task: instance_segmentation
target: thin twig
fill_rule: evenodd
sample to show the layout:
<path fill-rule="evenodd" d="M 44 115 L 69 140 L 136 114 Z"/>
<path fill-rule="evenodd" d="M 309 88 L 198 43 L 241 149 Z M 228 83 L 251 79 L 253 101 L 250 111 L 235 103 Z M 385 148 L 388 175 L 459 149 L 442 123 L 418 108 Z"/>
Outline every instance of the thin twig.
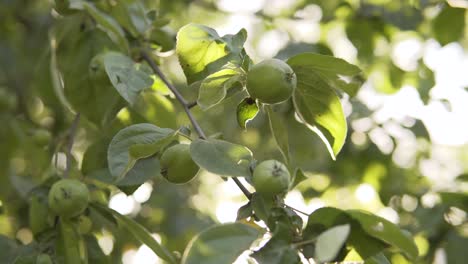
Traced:
<path fill-rule="evenodd" d="M 179 102 L 180 102 L 183 107 L 195 130 L 199 136 L 200 138 L 205 139 L 207 138 L 203 131 L 191 112 L 189 106 L 189 104 L 175 86 L 173 86 L 159 68 L 151 57 L 146 51 L 142 51 L 141 55 L 142 55 L 143 58 L 149 65 L 156 74 L 171 91 Z"/>
<path fill-rule="evenodd" d="M 236 183 L 239 188 L 243 193 L 249 200 L 251 199 L 252 195 L 247 189 L 240 181 L 238 178 L 234 177 L 232 178 L 235 183 Z"/>
<path fill-rule="evenodd" d="M 153 71 L 163 82 L 171 91 L 179 102 L 183 107 L 192 125 L 197 133 L 201 139 L 207 139 L 207 138 L 201 127 L 189 109 L 194 106 L 193 103 L 188 103 L 183 96 L 171 82 L 167 78 L 154 61 L 151 57 L 146 51 L 142 50 L 141 53 L 142 57 L 149 65 Z M 250 200 L 252 195 L 240 181 L 236 177 L 232 177 L 233 180 L 246 197 Z"/>
<path fill-rule="evenodd" d="M 302 214 L 306 216 L 310 216 L 311 215 L 300 210 L 288 205 L 284 203 L 282 203 L 284 206 L 290 208 L 292 210 Z"/>
<path fill-rule="evenodd" d="M 190 109 L 196 106 L 197 105 L 197 101 L 193 101 L 195 102 L 188 103 L 187 107 Z"/>
<path fill-rule="evenodd" d="M 74 142 L 75 137 L 79 122 L 80 118 L 80 113 L 77 113 L 70 128 L 70 129 L 67 139 L 68 137 L 68 143 L 66 153 L 66 168 L 64 174 L 64 178 L 68 178 L 71 168 L 72 156 L 71 152 Z"/>

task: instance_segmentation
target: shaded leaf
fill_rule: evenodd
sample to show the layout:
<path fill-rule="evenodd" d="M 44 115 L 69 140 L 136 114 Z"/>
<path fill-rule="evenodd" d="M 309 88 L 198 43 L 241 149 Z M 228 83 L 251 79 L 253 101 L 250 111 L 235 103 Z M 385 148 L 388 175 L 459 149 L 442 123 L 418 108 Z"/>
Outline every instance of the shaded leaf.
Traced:
<path fill-rule="evenodd" d="M 261 248 L 250 255 L 260 264 L 284 264 L 282 263 L 295 264 L 300 263 L 300 259 L 298 255 L 298 251 L 295 247 L 291 245 L 292 239 L 292 234 L 289 230 L 288 224 L 280 223 L 275 227 L 272 238 Z"/>
<path fill-rule="evenodd" d="M 436 39 L 441 45 L 445 45 L 451 42 L 457 41 L 463 36 L 465 25 L 465 9 L 461 8 L 454 8 L 446 5 L 433 21 L 433 25 L 432 28 Z"/>
<path fill-rule="evenodd" d="M 149 88 L 153 85 L 153 80 L 148 72 L 141 69 L 144 65 L 136 64 L 128 57 L 120 53 L 114 52 L 107 52 L 104 56 L 105 69 L 112 84 L 119 93 L 129 104 L 133 105 L 135 102 L 139 94 L 143 89 Z"/>
<path fill-rule="evenodd" d="M 277 112 L 273 106 L 269 105 L 265 105 L 269 119 L 270 129 L 275 141 L 281 152 L 287 164 L 290 162 L 289 142 L 288 135 L 288 131 L 285 119 L 281 113 Z"/>
<path fill-rule="evenodd" d="M 383 253 L 380 253 L 376 255 L 365 260 L 365 263 L 368 264 L 391 264 L 391 263 Z"/>
<path fill-rule="evenodd" d="M 174 135 L 174 130 L 166 128 L 160 128 L 151 124 L 141 123 L 143 124 L 136 124 L 120 130 L 113 138 L 108 148 L 107 155 L 109 169 L 111 174 L 116 180 L 120 180 L 125 177 L 125 176 L 136 163 L 137 159 L 146 157 L 157 152 L 161 146 L 160 141 L 166 142 L 167 138 Z M 130 155 L 130 148 L 135 145 L 139 146 L 136 151 L 132 151 L 134 156 Z M 144 148 L 145 144 L 148 148 Z"/>
<path fill-rule="evenodd" d="M 146 32 L 150 28 L 151 24 L 150 20 L 146 16 L 147 11 L 142 1 L 130 0 L 117 0 L 117 3 L 113 6 L 112 10 L 112 14 L 116 19 L 127 31 L 131 33 L 133 37 L 137 37 Z"/>
<path fill-rule="evenodd" d="M 131 169 L 127 173 L 125 177 L 118 181 L 113 183 L 119 187 L 128 186 L 138 186 L 144 183 L 150 179 L 161 175 L 160 172 L 160 163 L 158 159 L 154 157 L 149 157 L 147 158 L 139 159 Z"/>
<path fill-rule="evenodd" d="M 177 263 L 176 259 L 171 253 L 171 252 L 161 245 L 152 237 L 150 232 L 144 227 L 138 223 L 134 220 L 126 216 L 120 214 L 114 210 L 96 203 L 92 204 L 92 206 L 100 211 L 104 211 L 110 214 L 118 221 L 119 225 L 123 227 L 129 231 L 137 240 L 146 245 L 158 256 L 169 263 Z"/>
<path fill-rule="evenodd" d="M 73 1 L 69 7 L 86 10 L 95 20 L 100 28 L 105 32 L 106 32 L 110 39 L 111 39 L 122 48 L 125 50 L 129 50 L 129 45 L 126 38 L 123 30 L 117 22 L 110 16 L 102 12 L 96 8 L 93 4 L 83 1 Z"/>
<path fill-rule="evenodd" d="M 249 201 L 248 203 L 242 206 L 238 209 L 237 214 L 236 221 L 243 219 L 245 219 L 251 216 L 252 216 L 253 212 L 252 205 Z"/>
<path fill-rule="evenodd" d="M 208 264 L 232 264 L 241 253 L 250 248 L 250 245 L 262 234 L 259 230 L 249 225 L 238 223 L 231 223 L 229 224 L 219 225 L 208 228 L 192 239 L 192 240 L 188 245 L 183 255 L 182 264 L 197 264 L 201 263 Z"/>
<path fill-rule="evenodd" d="M 192 159 L 202 168 L 212 173 L 224 176 L 245 176 L 250 175 L 249 165 L 252 160 L 252 154 L 250 150 L 244 146 L 235 144 L 226 141 L 209 138 L 208 140 L 197 139 L 192 142 L 190 148 Z"/>
<path fill-rule="evenodd" d="M 114 44 L 105 33 L 96 28 L 88 28 L 87 20 L 81 17 L 72 16 L 61 19 L 54 29 L 55 36 L 58 42 L 56 53 L 57 68 L 61 73 L 63 81 L 63 94 L 76 112 L 79 112 L 89 120 L 100 127 L 106 126 L 115 116 L 122 106 L 123 101 L 110 82 L 106 74 L 103 66 L 96 62 L 100 61 L 94 58 L 103 51 L 116 48 Z M 61 95 L 60 88 L 57 94 Z M 83 27 L 87 29 L 84 32 Z"/>
<path fill-rule="evenodd" d="M 1 247 L 0 254 L 0 259 L 6 263 L 13 263 L 13 262 L 16 257 L 16 251 L 18 247 L 17 243 L 14 240 L 7 237 L 3 235 L 0 235 L 0 249 Z"/>

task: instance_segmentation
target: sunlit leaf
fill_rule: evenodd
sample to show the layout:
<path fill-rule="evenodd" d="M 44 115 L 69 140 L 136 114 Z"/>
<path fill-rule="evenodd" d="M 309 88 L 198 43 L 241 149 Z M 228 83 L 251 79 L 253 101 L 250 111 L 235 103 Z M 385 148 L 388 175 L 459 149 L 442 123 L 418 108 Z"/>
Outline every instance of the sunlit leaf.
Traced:
<path fill-rule="evenodd" d="M 293 95 L 293 101 L 298 115 L 301 121 L 310 129 L 317 134 L 327 147 L 332 159 L 336 159 L 336 156 L 340 151 L 345 141 L 347 130 L 347 125 L 341 103 L 335 92 L 320 76 L 304 67 L 292 65 L 297 77 L 298 81 L 297 87 Z"/>
<path fill-rule="evenodd" d="M 176 51 L 181 65 L 189 84 L 201 80 L 214 73 L 219 71 L 221 67 L 231 64 L 240 66 L 243 59 L 241 55 L 244 43 L 247 36 L 247 32 L 243 29 L 234 35 L 228 35 L 220 37 L 215 30 L 206 26 L 197 24 L 188 24 L 180 29 L 177 35 Z"/>
<path fill-rule="evenodd" d="M 237 82 L 238 78 L 236 71 L 229 69 L 224 69 L 210 75 L 201 82 L 200 88 L 197 102 L 200 107 L 205 110 L 217 104 L 226 97 L 227 91 L 233 84 L 233 82 Z"/>
<path fill-rule="evenodd" d="M 342 225 L 336 226 L 324 232 L 318 236 L 315 249 L 315 260 L 320 263 L 324 262 L 328 262 L 334 260 L 344 245 L 350 233 L 350 224 L 345 224 L 347 225 Z"/>
<path fill-rule="evenodd" d="M 254 99 L 250 98 L 245 98 L 238 104 L 237 109 L 237 119 L 238 123 L 241 128 L 245 129 L 248 122 L 254 118 L 257 114 L 259 110 L 259 109 Z"/>

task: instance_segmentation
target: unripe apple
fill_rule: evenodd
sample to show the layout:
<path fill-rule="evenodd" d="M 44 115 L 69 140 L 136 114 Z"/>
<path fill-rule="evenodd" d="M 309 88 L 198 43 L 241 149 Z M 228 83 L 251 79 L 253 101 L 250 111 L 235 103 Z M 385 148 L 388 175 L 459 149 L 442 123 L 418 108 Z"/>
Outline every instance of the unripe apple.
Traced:
<path fill-rule="evenodd" d="M 86 185 L 78 180 L 70 179 L 62 179 L 55 183 L 50 189 L 48 199 L 51 210 L 61 217 L 68 219 L 80 215 L 87 208 L 90 197 L 89 191 Z"/>
<path fill-rule="evenodd" d="M 161 173 L 168 181 L 173 183 L 180 184 L 186 183 L 193 179 L 197 173 L 199 169 L 198 165 L 192 160 L 190 153 L 190 145 L 186 144 L 177 144 L 166 149 L 163 153 L 160 160 L 161 168 Z"/>
<path fill-rule="evenodd" d="M 266 160 L 257 165 L 253 173 L 252 181 L 255 188 L 257 192 L 263 195 L 269 196 L 273 196 L 284 192 L 288 190 L 290 183 L 291 179 L 290 174 L 286 166 L 282 163 L 278 161 L 274 160 Z"/>
<path fill-rule="evenodd" d="M 290 98 L 297 84 L 296 76 L 292 68 L 288 64 L 281 60 L 277 59 L 267 59 L 253 66 L 249 71 L 247 75 L 247 83 L 246 88 L 251 97 L 259 100 L 260 102 L 268 104 L 273 104 L 281 102 Z"/>

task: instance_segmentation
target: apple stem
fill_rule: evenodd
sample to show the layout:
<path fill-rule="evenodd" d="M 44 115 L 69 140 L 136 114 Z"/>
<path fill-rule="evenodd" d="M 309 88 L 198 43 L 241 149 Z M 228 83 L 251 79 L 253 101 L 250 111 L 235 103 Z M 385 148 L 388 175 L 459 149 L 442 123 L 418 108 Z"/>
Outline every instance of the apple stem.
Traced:
<path fill-rule="evenodd" d="M 80 119 L 80 113 L 77 113 L 72 123 L 68 136 L 68 144 L 66 152 L 66 166 L 63 178 L 68 178 L 71 169 L 72 155 L 71 153 L 74 142 L 75 137 L 78 126 Z"/>

